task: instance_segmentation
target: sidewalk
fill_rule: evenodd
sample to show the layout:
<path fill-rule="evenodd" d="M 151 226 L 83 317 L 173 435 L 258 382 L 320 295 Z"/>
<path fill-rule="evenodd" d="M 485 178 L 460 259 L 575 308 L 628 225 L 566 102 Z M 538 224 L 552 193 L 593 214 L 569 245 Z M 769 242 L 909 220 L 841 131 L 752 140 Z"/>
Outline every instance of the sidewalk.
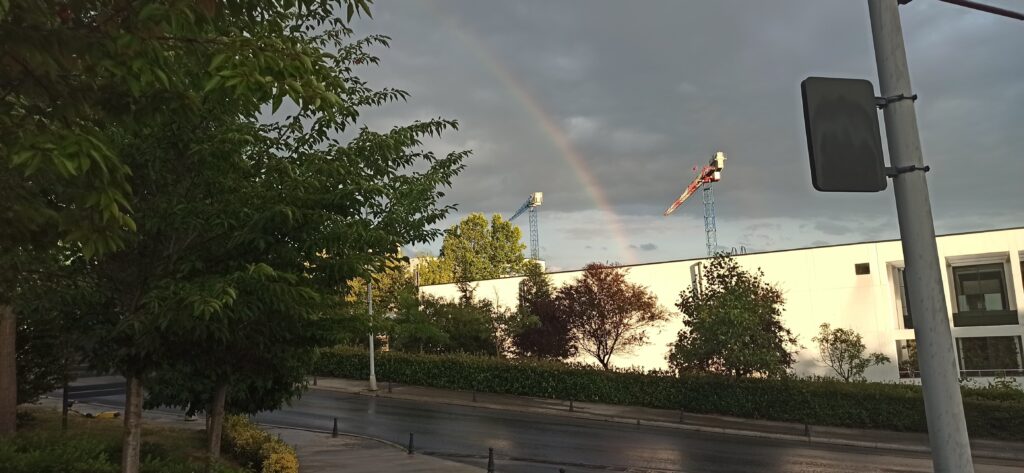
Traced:
<path fill-rule="evenodd" d="M 334 378 L 317 378 L 317 384 L 310 383 L 311 389 L 329 390 L 353 394 L 492 409 L 534 413 L 684 430 L 785 440 L 923 453 L 930 453 L 927 434 L 819 426 L 688 413 L 677 411 L 639 407 L 567 401 L 552 399 L 450 390 L 378 382 L 379 391 L 369 392 L 366 381 Z M 1024 443 L 977 439 L 971 441 L 974 457 L 1013 460 L 1024 460 Z"/>
<path fill-rule="evenodd" d="M 467 465 L 425 455 L 407 454 L 400 446 L 364 437 L 345 435 L 333 438 L 328 434 L 288 428 L 263 427 L 267 432 L 276 435 L 295 448 L 300 462 L 300 473 L 332 473 L 336 472 L 357 473 L 387 472 L 430 473 L 481 473 L 480 469 Z"/>
<path fill-rule="evenodd" d="M 299 459 L 300 473 L 375 473 L 389 471 L 408 473 L 481 473 L 482 469 L 468 465 L 426 455 L 415 454 L 409 455 L 400 445 L 356 435 L 342 434 L 333 439 L 330 434 L 299 429 L 260 425 L 261 429 L 279 437 L 294 448 Z M 185 429 L 200 430 L 205 428 L 204 422 L 184 422 L 184 415 L 155 411 L 145 411 L 144 422 L 148 424 L 165 425 Z M 75 414 L 94 416 L 116 412 L 120 414 L 122 410 L 96 404 L 80 403 L 74 406 Z M 42 397 L 36 405 L 60 410 L 60 398 Z"/>

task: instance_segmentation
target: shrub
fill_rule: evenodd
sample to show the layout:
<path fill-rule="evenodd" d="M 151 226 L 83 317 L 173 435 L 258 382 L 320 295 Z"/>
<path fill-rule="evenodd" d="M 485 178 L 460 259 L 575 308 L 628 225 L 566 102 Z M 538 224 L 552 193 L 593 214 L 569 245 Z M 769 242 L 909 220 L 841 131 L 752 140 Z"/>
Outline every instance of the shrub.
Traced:
<path fill-rule="evenodd" d="M 13 439 L 0 443 L 0 462 L 5 473 L 117 473 L 120 469 L 118 463 L 112 460 L 106 451 L 106 447 L 102 442 L 83 438 L 61 439 L 46 435 L 20 434 Z"/>
<path fill-rule="evenodd" d="M 913 385 L 857 382 L 847 383 L 832 379 L 800 379 L 791 377 L 778 379 L 743 378 L 709 375 L 686 375 L 678 377 L 666 372 L 644 372 L 633 370 L 607 371 L 584 365 L 527 359 L 504 359 L 463 355 L 433 355 L 386 352 L 378 355 L 376 368 L 379 379 L 408 384 L 466 390 L 669 409 L 682 409 L 688 412 L 832 426 L 926 432 L 926 421 L 920 387 Z M 1024 441 L 1024 400 L 1009 394 L 994 394 L 984 389 L 964 388 L 964 401 L 969 431 L 974 436 Z M 316 370 L 320 375 L 359 379 L 368 377 L 368 354 L 360 350 L 339 348 L 322 352 Z"/>
<path fill-rule="evenodd" d="M 225 421 L 224 430 L 224 443 L 227 449 L 244 465 L 250 470 L 261 473 L 298 473 L 298 462 L 295 452 L 289 445 L 267 433 L 245 418 L 240 416 L 228 416 Z"/>
<path fill-rule="evenodd" d="M 120 459 L 119 450 L 107 442 L 91 438 L 76 437 L 58 433 L 33 433 L 29 434 L 19 434 L 13 439 L 0 443 L 0 471 L 7 473 L 116 473 L 120 471 Z M 142 461 L 141 473 L 239 473 L 234 469 L 217 464 L 211 469 L 206 469 L 205 465 L 183 462 L 180 456 L 147 453 Z"/>

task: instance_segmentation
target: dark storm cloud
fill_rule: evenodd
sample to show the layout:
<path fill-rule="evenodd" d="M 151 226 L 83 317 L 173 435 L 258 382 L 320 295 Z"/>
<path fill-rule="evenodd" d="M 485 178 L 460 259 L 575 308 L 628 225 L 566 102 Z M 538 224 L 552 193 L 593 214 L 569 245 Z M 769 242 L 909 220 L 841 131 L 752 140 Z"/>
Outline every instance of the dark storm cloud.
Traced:
<path fill-rule="evenodd" d="M 771 249 L 773 245 L 810 243 L 826 235 L 854 239 L 890 238 L 896 235 L 892 194 L 821 194 L 811 189 L 799 99 L 799 82 L 810 74 L 874 79 L 876 75 L 865 1 L 829 0 L 679 2 L 667 1 L 636 3 L 605 0 L 566 0 L 551 2 L 437 1 L 377 3 L 374 22 L 357 22 L 357 33 L 382 32 L 393 37 L 393 49 L 381 52 L 382 66 L 363 75 L 374 83 L 408 89 L 412 100 L 368 114 L 369 122 L 384 127 L 402 121 L 440 116 L 460 119 L 461 131 L 429 146 L 438 151 L 472 148 L 475 153 L 448 196 L 462 211 L 513 212 L 531 191 L 545 191 L 545 210 L 566 213 L 600 210 L 594 196 L 556 147 L 553 134 L 565 137 L 620 218 L 634 216 L 625 231 L 631 235 L 666 226 L 658 216 L 688 182 L 693 164 L 706 162 L 717 148 L 729 155 L 722 182 L 715 186 L 719 226 L 733 229 L 731 234 L 719 231 L 724 247 L 736 244 Z M 1024 44 L 1024 29 L 1016 22 L 936 2 L 914 2 L 901 8 L 926 158 L 934 170 L 928 175 L 939 232 L 1014 225 L 1024 193 L 1018 181 L 1024 174 L 1024 133 L 1024 61 L 1017 60 L 1016 45 Z M 609 242 L 610 222 L 598 217 L 559 221 L 559 232 L 542 234 L 551 255 L 578 241 Z M 700 215 L 698 196 L 678 212 Z M 699 251 L 699 237 L 675 243 Z M 800 223 L 809 224 L 807 236 L 790 235 Z M 547 118 L 534 115 L 528 100 L 535 100 Z M 795 224 L 755 227 L 773 219 Z M 675 245 L 658 240 L 661 250 Z M 841 215 L 843 224 L 827 223 Z M 546 130 L 545 119 L 557 126 Z"/>

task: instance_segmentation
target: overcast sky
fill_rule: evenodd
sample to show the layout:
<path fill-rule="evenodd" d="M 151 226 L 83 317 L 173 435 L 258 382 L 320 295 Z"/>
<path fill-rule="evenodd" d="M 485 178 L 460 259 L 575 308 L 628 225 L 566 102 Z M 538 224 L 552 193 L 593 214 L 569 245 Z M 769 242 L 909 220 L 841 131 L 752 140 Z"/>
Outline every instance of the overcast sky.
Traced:
<path fill-rule="evenodd" d="M 385 33 L 393 38 L 391 49 L 378 51 L 382 64 L 361 74 L 374 85 L 403 88 L 413 95 L 408 103 L 392 105 L 365 115 L 370 126 L 381 128 L 433 116 L 458 119 L 462 129 L 428 145 L 437 152 L 472 148 L 473 154 L 448 196 L 460 209 L 448 224 L 473 211 L 509 215 L 535 190 L 546 193 L 540 212 L 541 254 L 551 267 L 570 270 L 591 261 L 645 262 L 697 257 L 704 255 L 703 208 L 698 195 L 670 217 L 660 215 L 692 177 L 691 168 L 721 149 L 729 156 L 722 182 L 715 185 L 719 244 L 759 251 L 898 237 L 891 189 L 877 194 L 823 194 L 811 188 L 799 92 L 799 81 L 811 75 L 870 79 L 877 83 L 866 2 L 850 0 L 725 1 L 498 0 L 376 0 L 373 19 L 355 21 L 356 34 Z M 1020 226 L 1024 196 L 1024 23 L 929 0 L 917 0 L 901 9 L 922 137 L 937 228 L 940 233 Z M 992 4 L 1023 10 L 1020 0 L 986 0 Z M 437 252 L 440 242 L 416 250 Z"/>

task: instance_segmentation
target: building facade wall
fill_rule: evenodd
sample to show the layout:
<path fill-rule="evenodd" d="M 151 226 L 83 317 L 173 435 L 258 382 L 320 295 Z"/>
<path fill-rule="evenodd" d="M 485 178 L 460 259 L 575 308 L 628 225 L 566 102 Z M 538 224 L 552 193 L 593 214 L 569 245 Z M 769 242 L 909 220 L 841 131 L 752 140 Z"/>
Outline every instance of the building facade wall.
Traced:
<path fill-rule="evenodd" d="M 797 375 L 830 375 L 831 369 L 819 362 L 818 346 L 812 341 L 822 323 L 855 330 L 862 335 L 868 351 L 885 353 L 894 363 L 870 368 L 865 375 L 872 381 L 893 381 L 901 379 L 898 364 L 897 341 L 915 339 L 913 329 L 904 328 L 896 270 L 903 267 L 901 244 L 898 240 L 740 255 L 736 256 L 737 262 L 747 270 L 762 269 L 766 280 L 780 287 L 786 299 L 782 322 L 798 337 L 800 348 L 794 370 Z M 940 260 L 944 267 L 943 283 L 953 337 L 1024 337 L 1024 313 L 1018 301 L 1024 301 L 1024 285 L 1021 272 L 1021 257 L 1024 250 L 1024 228 L 942 236 L 937 239 Z M 681 316 L 675 306 L 681 291 L 690 288 L 697 270 L 707 260 L 695 259 L 626 267 L 628 280 L 646 286 L 673 315 L 668 322 L 647 331 L 648 343 L 629 352 L 613 356 L 612 363 L 617 367 L 666 368 L 669 347 L 682 327 Z M 980 265 L 1003 265 L 1006 308 L 1017 316 L 1012 324 L 1004 321 L 1000 325 L 954 326 L 954 314 L 959 311 L 954 272 L 958 267 Z M 476 295 L 509 307 L 515 307 L 519 277 L 476 282 Z M 450 284 L 421 287 L 423 293 L 449 298 L 458 297 L 457 286 Z M 580 271 L 550 273 L 556 287 L 578 278 Z M 868 263 L 869 274 L 856 274 L 855 265 Z M 987 376 L 973 376 L 983 383 Z M 1022 351 L 1017 338 L 1017 357 Z M 582 357 L 578 361 L 591 362 Z"/>

